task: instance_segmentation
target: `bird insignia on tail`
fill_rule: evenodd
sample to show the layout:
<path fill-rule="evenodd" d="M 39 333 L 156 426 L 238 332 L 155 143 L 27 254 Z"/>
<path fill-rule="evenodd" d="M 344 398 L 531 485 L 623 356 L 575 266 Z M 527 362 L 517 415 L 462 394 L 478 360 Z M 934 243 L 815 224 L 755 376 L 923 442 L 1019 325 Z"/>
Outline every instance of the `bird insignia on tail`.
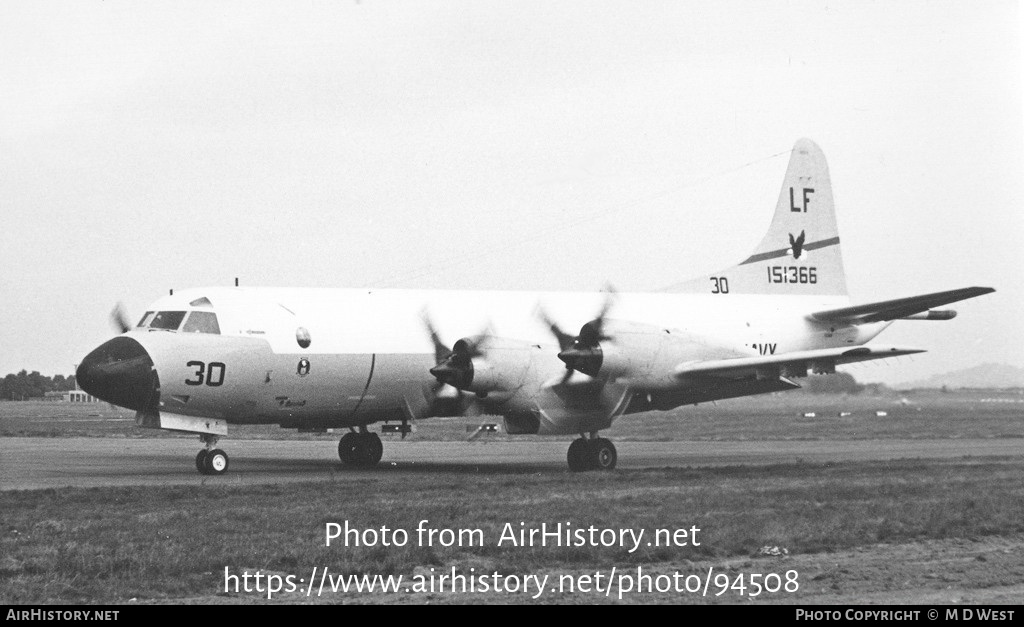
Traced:
<path fill-rule="evenodd" d="M 790 250 L 795 260 L 801 257 L 805 240 L 805 233 L 802 229 L 798 237 L 794 238 L 793 234 L 789 234 Z"/>

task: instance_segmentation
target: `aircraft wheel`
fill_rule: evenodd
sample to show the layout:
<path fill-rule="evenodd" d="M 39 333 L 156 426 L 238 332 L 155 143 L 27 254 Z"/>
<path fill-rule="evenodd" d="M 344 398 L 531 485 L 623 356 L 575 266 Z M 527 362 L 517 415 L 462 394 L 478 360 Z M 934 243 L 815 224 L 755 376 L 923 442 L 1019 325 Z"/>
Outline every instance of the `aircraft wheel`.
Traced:
<path fill-rule="evenodd" d="M 372 467 L 379 463 L 383 453 L 383 446 L 382 442 L 377 434 L 368 432 L 360 433 L 350 433 L 342 436 L 339 442 L 339 457 L 344 465 L 355 467 Z"/>
<path fill-rule="evenodd" d="M 383 454 L 383 444 L 379 436 L 375 433 L 367 433 L 362 435 L 365 439 L 365 456 L 366 466 L 370 467 L 375 466 L 380 462 Z"/>
<path fill-rule="evenodd" d="M 617 461 L 617 452 L 615 446 L 609 439 L 603 438 L 598 438 L 590 441 L 590 456 L 591 468 L 599 470 L 611 470 L 615 468 Z"/>
<path fill-rule="evenodd" d="M 343 435 L 339 441 L 338 450 L 339 458 L 344 465 L 349 466 L 354 466 L 359 465 L 358 463 L 362 447 L 360 446 L 361 442 L 358 434 L 350 432 Z"/>
<path fill-rule="evenodd" d="M 214 475 L 221 475 L 228 469 L 229 461 L 227 454 L 222 449 L 214 449 L 205 456 L 204 465 L 207 474 Z"/>
<path fill-rule="evenodd" d="M 208 453 L 207 449 L 201 449 L 197 455 L 195 461 L 196 467 L 198 471 L 202 474 L 207 474 L 206 465 L 206 460 Z"/>
<path fill-rule="evenodd" d="M 588 470 L 590 466 L 589 462 L 588 447 L 588 441 L 582 438 L 578 438 L 571 443 L 568 449 L 567 456 L 568 465 L 570 470 L 575 472 Z"/>

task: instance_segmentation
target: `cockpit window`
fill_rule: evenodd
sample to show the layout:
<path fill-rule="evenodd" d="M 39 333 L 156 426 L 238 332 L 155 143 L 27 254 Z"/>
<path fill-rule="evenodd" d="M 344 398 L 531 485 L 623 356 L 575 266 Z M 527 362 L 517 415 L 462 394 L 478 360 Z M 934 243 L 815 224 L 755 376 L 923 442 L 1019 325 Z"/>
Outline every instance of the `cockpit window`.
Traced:
<path fill-rule="evenodd" d="M 156 312 L 151 311 L 147 311 L 139 322 L 137 327 L 148 327 L 153 318 Z"/>
<path fill-rule="evenodd" d="M 190 313 L 182 331 L 186 332 L 216 334 L 220 334 L 219 326 L 216 315 L 212 312 L 194 311 Z"/>
<path fill-rule="evenodd" d="M 185 316 L 186 311 L 163 311 L 157 313 L 153 318 L 148 326 L 150 329 L 156 329 L 177 330 Z"/>

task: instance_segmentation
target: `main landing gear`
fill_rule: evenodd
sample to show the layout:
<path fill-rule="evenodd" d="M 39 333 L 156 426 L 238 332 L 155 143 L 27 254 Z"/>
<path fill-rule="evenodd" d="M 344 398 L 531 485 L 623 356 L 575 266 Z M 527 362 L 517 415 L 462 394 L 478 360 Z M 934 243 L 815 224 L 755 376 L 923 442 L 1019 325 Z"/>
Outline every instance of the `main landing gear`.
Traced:
<path fill-rule="evenodd" d="M 206 448 L 200 450 L 196 457 L 196 468 L 201 474 L 208 475 L 220 475 L 227 471 L 229 463 L 229 459 L 227 455 L 223 450 L 213 448 L 216 444 L 218 440 L 217 436 L 209 434 L 200 434 L 200 439 L 204 444 Z"/>
<path fill-rule="evenodd" d="M 383 452 L 383 445 L 379 436 L 375 433 L 367 431 L 363 426 L 359 432 L 352 431 L 343 435 L 339 442 L 338 451 L 339 457 L 343 465 L 358 468 L 368 468 L 377 465 L 381 459 Z"/>
<path fill-rule="evenodd" d="M 568 449 L 567 458 L 569 468 L 574 472 L 592 470 L 614 470 L 617 460 L 617 451 L 611 440 L 604 438 L 597 437 L 596 433 L 592 433 L 589 438 L 582 436 L 571 443 Z"/>

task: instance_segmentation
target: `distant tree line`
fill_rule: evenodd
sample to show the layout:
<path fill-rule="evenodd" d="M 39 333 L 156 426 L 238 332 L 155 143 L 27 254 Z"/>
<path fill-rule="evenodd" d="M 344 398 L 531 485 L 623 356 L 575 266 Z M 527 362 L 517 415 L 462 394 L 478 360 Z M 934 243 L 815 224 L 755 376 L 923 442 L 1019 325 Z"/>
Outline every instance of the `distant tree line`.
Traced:
<path fill-rule="evenodd" d="M 29 372 L 22 370 L 16 374 L 8 374 L 0 383 L 0 400 L 24 400 L 43 397 L 49 391 L 67 391 L 76 389 L 74 374 L 67 377 L 59 374 L 53 377 L 43 376 L 37 371 Z M 859 384 L 852 375 L 844 372 L 839 372 L 829 375 L 808 377 L 800 382 L 804 391 L 814 394 L 857 394 L 865 391 L 876 394 L 886 392 L 887 388 L 881 384 Z"/>
<path fill-rule="evenodd" d="M 62 392 L 76 389 L 75 375 L 66 376 L 58 374 L 53 377 L 41 375 L 37 370 L 30 373 L 23 369 L 16 374 L 9 374 L 0 381 L 0 400 L 25 400 L 44 397 L 47 392 L 57 391 Z"/>
<path fill-rule="evenodd" d="M 844 372 L 838 372 L 829 375 L 811 376 L 801 380 L 800 384 L 805 391 L 814 394 L 858 394 L 864 392 L 875 395 L 884 394 L 889 391 L 888 387 L 881 383 L 859 384 L 852 375 Z"/>
<path fill-rule="evenodd" d="M 800 382 L 803 389 L 808 392 L 815 394 L 833 394 L 842 393 L 855 394 L 863 391 L 863 386 L 857 383 L 853 376 L 844 372 L 835 372 L 837 373 L 826 375 L 810 376 Z"/>

